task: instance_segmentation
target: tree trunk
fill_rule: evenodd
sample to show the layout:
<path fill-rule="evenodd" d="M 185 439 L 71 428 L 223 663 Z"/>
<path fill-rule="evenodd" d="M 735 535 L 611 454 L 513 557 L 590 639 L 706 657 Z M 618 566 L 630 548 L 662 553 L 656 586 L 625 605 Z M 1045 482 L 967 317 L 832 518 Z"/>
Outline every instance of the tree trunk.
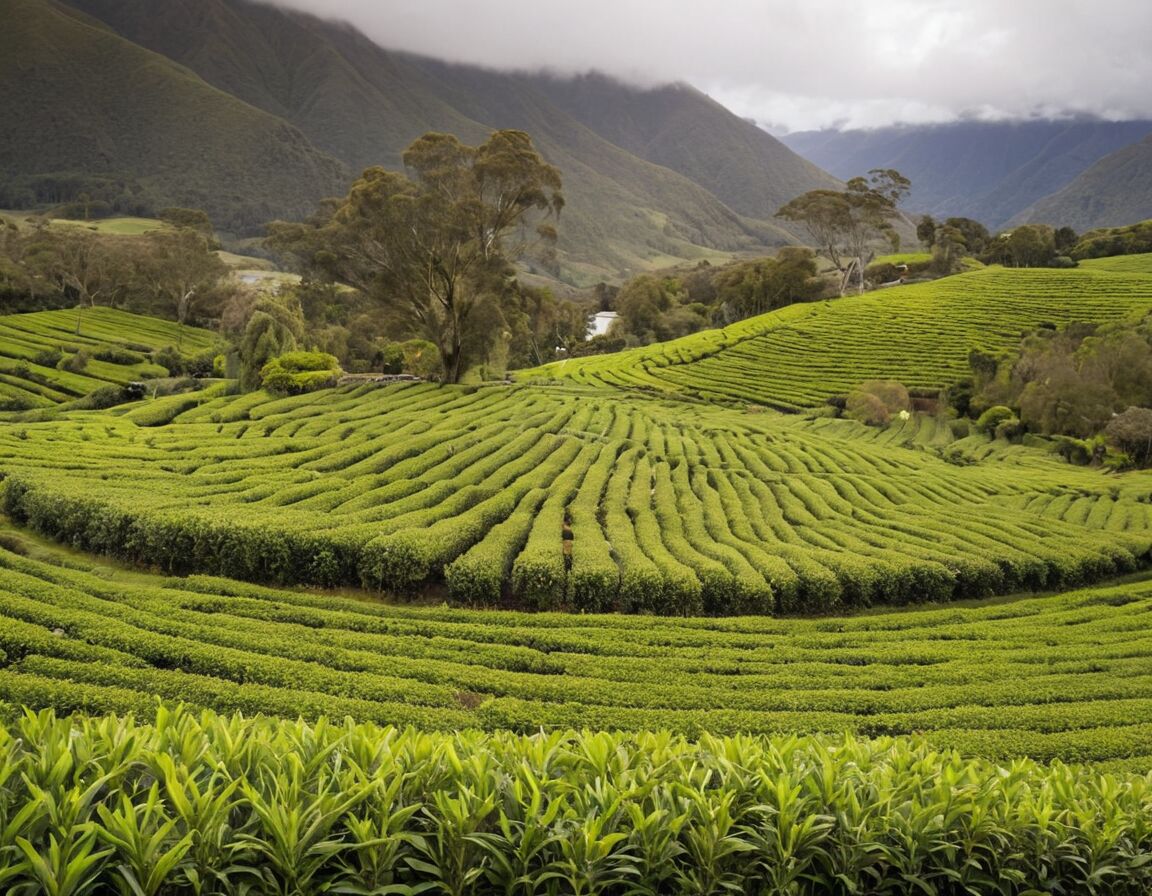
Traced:
<path fill-rule="evenodd" d="M 441 345 L 441 357 L 444 374 L 444 384 L 458 384 L 462 375 L 461 365 L 462 355 L 459 345 L 454 344 L 446 347 Z"/>

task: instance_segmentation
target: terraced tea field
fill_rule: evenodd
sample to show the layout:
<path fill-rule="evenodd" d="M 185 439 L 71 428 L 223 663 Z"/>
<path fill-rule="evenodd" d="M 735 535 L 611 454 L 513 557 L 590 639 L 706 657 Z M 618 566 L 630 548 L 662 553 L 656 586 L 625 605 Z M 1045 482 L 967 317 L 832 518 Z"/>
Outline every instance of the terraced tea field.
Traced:
<path fill-rule="evenodd" d="M 77 335 L 77 310 L 63 310 L 0 316 L 0 402 L 11 408 L 47 407 L 86 395 L 98 388 L 167 375 L 169 371 L 146 358 L 148 352 L 179 343 L 184 354 L 192 355 L 214 348 L 220 339 L 208 331 L 105 307 L 85 308 L 80 314 L 80 331 Z M 74 372 L 61 365 L 82 351 L 89 356 L 81 369 Z"/>
<path fill-rule="evenodd" d="M 161 582 L 111 581 L 99 570 L 65 568 L 0 550 L 0 699 L 66 711 L 152 713 L 156 697 L 220 710 L 308 718 L 324 715 L 427 729 L 668 729 L 683 733 L 855 732 L 869 735 L 922 733 L 932 744 L 957 747 L 969 755 L 1123 761 L 1131 767 L 1152 767 L 1152 583 L 1145 582 L 987 606 L 938 608 L 815 620 L 755 618 L 678 620 L 618 615 L 537 614 L 394 606 L 325 594 L 280 591 L 233 581 L 198 576 Z"/>
<path fill-rule="evenodd" d="M 589 362 L 587 381 L 445 388 L 429 384 L 350 387 L 290 398 L 198 392 L 113 408 L 11 417 L 0 426 L 3 508 L 10 518 L 72 548 L 151 566 L 169 579 L 5 532 L 0 547 L 0 882 L 14 893 L 105 892 L 562 894 L 837 893 L 1147 893 L 1152 860 L 1152 581 L 1145 572 L 1104 588 L 1081 587 L 1152 563 L 1152 471 L 1114 475 L 1069 466 L 1037 448 L 956 435 L 945 420 L 917 415 L 880 430 L 829 417 L 779 414 L 746 404 L 804 405 L 878 374 L 921 386 L 953 371 L 979 330 L 992 346 L 1010 344 L 1031 319 L 1111 318 L 1150 306 L 1149 277 L 1084 270 L 1071 281 L 1096 299 L 1052 299 L 1052 280 L 957 314 L 966 282 L 881 294 L 902 313 L 871 318 L 872 348 L 848 336 L 874 298 L 800 307 L 675 345 L 639 354 Z M 984 272 L 990 286 L 1022 288 L 1017 272 Z M 369 592 L 285 590 L 282 583 L 361 587 Z M 989 594 L 1046 590 L 1063 592 L 980 603 Z M 687 393 L 724 397 L 724 406 L 685 398 Z M 651 386 L 663 396 L 610 386 Z M 119 323 L 92 338 L 112 342 Z"/>
<path fill-rule="evenodd" d="M 1092 259 L 1087 259 L 1080 262 L 1080 266 L 1087 269 L 1152 275 L 1152 252 L 1139 254 L 1114 256 Z"/>
<path fill-rule="evenodd" d="M 5 475 L 4 508 L 13 518 L 67 544 L 176 572 L 205 572 L 264 582 L 352 585 L 400 594 L 444 588 L 459 603 L 584 611 L 650 612 L 668 615 L 831 612 L 838 609 L 1074 586 L 1144 565 L 1152 547 L 1152 473 L 1106 477 L 1026 449 L 990 445 L 983 437 L 954 444 L 948 427 L 932 418 L 916 418 L 884 434 L 844 421 L 787 417 L 558 387 L 449 388 L 423 384 L 349 388 L 278 400 L 259 392 L 236 398 L 185 394 L 126 407 L 115 414 L 76 413 L 65 419 L 0 428 L 0 470 Z"/>
<path fill-rule="evenodd" d="M 1103 265 L 1068 271 L 990 268 L 923 284 L 882 290 L 856 297 L 797 305 L 725 328 L 618 354 L 557 362 L 519 376 L 564 379 L 591 385 L 650 390 L 724 401 L 749 402 L 787 410 L 812 407 L 872 379 L 895 379 L 914 389 L 938 389 L 967 376 L 970 349 L 998 350 L 1016 344 L 1022 334 L 1044 323 L 1117 320 L 1152 308 L 1152 279 L 1138 262 L 1127 262 L 1122 273 Z"/>

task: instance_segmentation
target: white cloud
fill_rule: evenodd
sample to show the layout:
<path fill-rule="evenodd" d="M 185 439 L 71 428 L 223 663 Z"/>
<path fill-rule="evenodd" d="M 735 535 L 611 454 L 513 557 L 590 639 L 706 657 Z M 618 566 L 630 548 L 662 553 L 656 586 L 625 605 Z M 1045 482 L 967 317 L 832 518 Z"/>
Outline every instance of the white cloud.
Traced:
<path fill-rule="evenodd" d="M 1152 4 L 1144 0 L 890 0 L 868 3 L 847 0 L 726 0 L 702 4 L 695 0 L 586 0 L 578 4 L 512 0 L 276 0 L 283 5 L 349 21 L 384 46 L 490 67 L 578 72 L 594 69 L 639 82 L 688 81 L 753 119 L 792 130 L 842 123 L 862 126 L 971 117 L 1032 117 L 1042 114 L 1096 114 L 1111 118 L 1152 117 Z"/>

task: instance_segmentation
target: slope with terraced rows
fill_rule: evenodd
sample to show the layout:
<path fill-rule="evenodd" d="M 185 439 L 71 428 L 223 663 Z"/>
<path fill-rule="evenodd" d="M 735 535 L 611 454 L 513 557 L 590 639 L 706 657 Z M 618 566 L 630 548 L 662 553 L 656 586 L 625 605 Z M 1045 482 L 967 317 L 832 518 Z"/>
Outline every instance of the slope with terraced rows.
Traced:
<path fill-rule="evenodd" d="M 177 344 L 185 354 L 192 355 L 212 349 L 220 340 L 209 331 L 105 307 L 0 315 L 0 400 L 10 409 L 48 407 L 87 395 L 98 388 L 169 375 L 167 369 L 149 360 L 150 352 Z M 88 358 L 82 364 L 69 362 L 82 352 Z"/>
<path fill-rule="evenodd" d="M 156 698 L 225 711 L 311 718 L 331 716 L 441 730 L 477 728 L 531 732 L 579 727 L 632 730 L 667 729 L 683 733 L 845 732 L 925 736 L 931 743 L 982 756 L 1147 763 L 1152 734 L 1152 636 L 1146 623 L 1152 602 L 1149 582 L 983 607 L 959 607 L 823 620 L 665 620 L 648 617 L 497 613 L 444 608 L 404 608 L 322 594 L 278 591 L 232 581 L 199 577 L 147 582 L 108 581 L 102 572 L 66 568 L 0 551 L 0 646 L 8 659 L 0 670 L 0 699 L 68 711 L 153 713 Z"/>
<path fill-rule="evenodd" d="M 871 379 L 897 379 L 910 388 L 939 389 L 969 376 L 968 355 L 973 348 L 995 351 L 1016 345 L 1023 334 L 1045 323 L 1058 325 L 1073 321 L 1111 322 L 1152 308 L 1152 276 L 1109 269 L 1100 265 L 1072 271 L 990 268 L 930 282 L 815 303 L 796 305 L 716 330 L 618 354 L 556 362 L 518 376 L 555 378 L 593 385 L 647 389 L 708 399 L 756 403 L 787 410 L 816 406 Z"/>
<path fill-rule="evenodd" d="M 69 544 L 178 572 L 210 572 L 261 581 L 346 585 L 403 593 L 446 587 L 454 600 L 475 604 L 676 614 L 799 613 L 1067 586 L 1144 565 L 1152 548 L 1151 473 L 1109 479 L 1032 450 L 992 445 L 982 436 L 956 443 L 945 421 L 910 419 L 903 447 L 875 442 L 876 432 L 851 422 L 729 410 L 584 389 L 541 386 L 460 388 L 420 385 L 348 388 L 278 400 L 259 392 L 240 397 L 172 396 L 97 415 L 80 412 L 63 419 L 0 430 L 0 469 L 5 475 L 4 509 L 14 518 Z"/>

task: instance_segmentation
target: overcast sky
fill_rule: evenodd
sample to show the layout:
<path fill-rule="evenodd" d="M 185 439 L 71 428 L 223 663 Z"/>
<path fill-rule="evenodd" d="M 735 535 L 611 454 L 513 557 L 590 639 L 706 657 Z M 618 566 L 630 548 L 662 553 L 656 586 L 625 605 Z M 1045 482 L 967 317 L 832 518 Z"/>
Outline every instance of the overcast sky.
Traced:
<path fill-rule="evenodd" d="M 1111 118 L 1152 117 L 1152 0 L 788 0 L 582 0 L 576 4 L 542 0 L 276 0 L 285 5 L 353 23 L 380 44 L 450 60 L 503 68 L 546 68 L 560 72 L 600 71 L 637 82 L 687 81 L 736 111 L 776 131 L 832 126 L 863 127 L 903 122 L 949 121 L 959 117 L 1002 118 L 1090 114 Z"/>

